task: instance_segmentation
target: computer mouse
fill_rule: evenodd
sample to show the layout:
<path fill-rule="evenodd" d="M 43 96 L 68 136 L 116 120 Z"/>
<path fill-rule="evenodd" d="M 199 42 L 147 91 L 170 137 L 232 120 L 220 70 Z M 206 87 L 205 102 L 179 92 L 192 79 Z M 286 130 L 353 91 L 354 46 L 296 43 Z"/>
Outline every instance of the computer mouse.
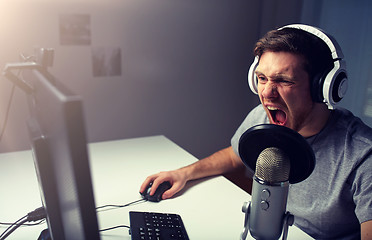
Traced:
<path fill-rule="evenodd" d="M 154 202 L 158 202 L 162 200 L 162 196 L 165 191 L 171 188 L 172 184 L 168 181 L 164 181 L 166 182 L 161 183 L 158 187 L 153 195 L 150 195 L 151 188 L 152 186 L 152 181 L 141 194 L 143 198 L 149 201 Z"/>

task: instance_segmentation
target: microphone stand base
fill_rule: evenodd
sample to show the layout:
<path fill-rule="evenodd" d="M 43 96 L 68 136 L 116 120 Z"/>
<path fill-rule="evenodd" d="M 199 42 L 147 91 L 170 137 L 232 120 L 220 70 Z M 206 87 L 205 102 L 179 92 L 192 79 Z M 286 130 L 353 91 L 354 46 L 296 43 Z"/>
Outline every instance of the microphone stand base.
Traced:
<path fill-rule="evenodd" d="M 251 207 L 251 202 L 246 202 L 243 204 L 242 211 L 244 214 L 245 212 L 244 228 L 242 233 L 240 237 L 240 240 L 245 240 L 249 231 L 249 218 Z M 288 236 L 288 232 L 289 226 L 292 226 L 294 222 L 294 216 L 288 212 L 286 212 L 283 221 L 283 227 L 282 240 L 286 240 Z"/>

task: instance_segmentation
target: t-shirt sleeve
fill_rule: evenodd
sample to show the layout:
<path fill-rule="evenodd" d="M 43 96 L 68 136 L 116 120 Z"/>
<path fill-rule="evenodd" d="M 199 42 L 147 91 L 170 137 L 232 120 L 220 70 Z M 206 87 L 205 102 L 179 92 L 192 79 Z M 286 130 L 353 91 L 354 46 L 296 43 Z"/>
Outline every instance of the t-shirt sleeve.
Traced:
<path fill-rule="evenodd" d="M 372 153 L 369 153 L 369 157 L 364 159 L 364 160 L 358 167 L 355 171 L 355 175 L 352 188 L 354 192 L 353 197 L 356 206 L 355 213 L 360 223 L 370 220 L 372 220 Z"/>

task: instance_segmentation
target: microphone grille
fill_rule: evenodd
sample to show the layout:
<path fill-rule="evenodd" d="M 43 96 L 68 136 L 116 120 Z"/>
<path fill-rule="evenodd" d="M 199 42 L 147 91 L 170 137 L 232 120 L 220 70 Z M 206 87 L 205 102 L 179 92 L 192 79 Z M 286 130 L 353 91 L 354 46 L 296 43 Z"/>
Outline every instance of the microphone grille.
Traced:
<path fill-rule="evenodd" d="M 289 180 L 290 166 L 290 160 L 284 152 L 278 148 L 274 147 L 270 147 L 263 150 L 258 157 L 256 164 L 256 170 L 255 175 L 263 181 L 271 183 L 284 182 Z"/>

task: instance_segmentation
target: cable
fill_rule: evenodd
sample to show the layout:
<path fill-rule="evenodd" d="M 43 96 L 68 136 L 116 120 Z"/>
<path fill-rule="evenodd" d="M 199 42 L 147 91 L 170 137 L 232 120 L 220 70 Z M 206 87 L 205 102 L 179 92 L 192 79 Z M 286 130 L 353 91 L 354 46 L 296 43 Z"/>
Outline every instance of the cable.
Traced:
<path fill-rule="evenodd" d="M 8 120 L 10 108 L 12 100 L 15 90 L 16 85 L 14 83 L 11 90 L 11 93 L 7 107 L 7 108 L 6 112 L 5 117 L 2 128 L 1 127 L 0 140 L 1 141 L 5 131 Z"/>
<path fill-rule="evenodd" d="M 148 201 L 145 199 L 140 199 L 123 205 L 116 205 L 110 204 L 97 207 L 96 206 L 96 210 L 97 210 L 110 207 L 113 208 L 121 208 L 129 206 L 135 204 Z M 126 225 L 120 225 L 112 227 L 98 230 L 100 231 L 100 232 L 112 230 L 119 228 L 126 228 L 130 229 L 130 227 Z M 108 209 L 106 210 L 100 210 L 103 211 L 107 211 L 112 209 Z M 101 211 L 96 211 L 99 212 Z"/>
<path fill-rule="evenodd" d="M 0 223 L 1 226 L 1 224 L 6 225 L 10 225 L 0 236 L 0 240 L 4 240 L 5 239 L 20 226 L 25 226 L 26 221 L 27 222 L 36 221 L 42 220 L 34 225 L 40 224 L 46 217 L 46 211 L 44 207 L 40 207 L 29 213 L 18 220 L 12 224 L 4 223 Z M 114 205 L 112 204 L 100 206 L 96 208 L 96 210 L 105 208 L 109 207 L 114 208 L 121 208 L 125 207 L 142 202 L 146 202 L 148 200 L 144 199 L 140 199 L 123 205 Z M 120 225 L 116 226 L 100 230 L 99 229 L 100 232 L 107 231 L 119 228 L 130 228 L 129 226 L 123 225 Z"/>
<path fill-rule="evenodd" d="M 44 207 L 39 207 L 41 208 L 38 208 L 24 216 L 9 226 L 0 236 L 0 240 L 4 240 L 5 239 L 13 232 L 18 228 L 23 225 L 27 222 L 32 222 L 42 220 L 46 218 L 46 212 Z"/>
<path fill-rule="evenodd" d="M 140 199 L 123 205 L 112 205 L 112 204 L 100 206 L 95 208 L 97 209 L 95 210 L 99 210 L 100 209 L 109 207 L 114 208 L 120 208 L 125 207 L 138 203 L 142 202 L 146 202 L 148 200 L 144 199 Z M 103 211 L 105 210 L 100 210 Z M 109 208 L 108 210 L 110 210 Z"/>
<path fill-rule="evenodd" d="M 99 232 L 107 231 L 112 230 L 119 228 L 129 228 L 130 230 L 130 227 L 126 225 L 120 225 L 112 227 L 99 230 Z"/>
<path fill-rule="evenodd" d="M 21 225 L 26 222 L 27 222 L 27 216 L 28 215 L 24 216 L 15 222 L 6 229 L 0 236 L 0 240 L 3 240 L 8 236 Z"/>
<path fill-rule="evenodd" d="M 41 220 L 39 222 L 33 223 L 26 223 L 22 224 L 22 227 L 34 226 L 39 225 L 45 222 L 45 219 Z M 4 226 L 12 225 L 15 223 L 0 222 L 0 225 L 6 225 Z"/>

